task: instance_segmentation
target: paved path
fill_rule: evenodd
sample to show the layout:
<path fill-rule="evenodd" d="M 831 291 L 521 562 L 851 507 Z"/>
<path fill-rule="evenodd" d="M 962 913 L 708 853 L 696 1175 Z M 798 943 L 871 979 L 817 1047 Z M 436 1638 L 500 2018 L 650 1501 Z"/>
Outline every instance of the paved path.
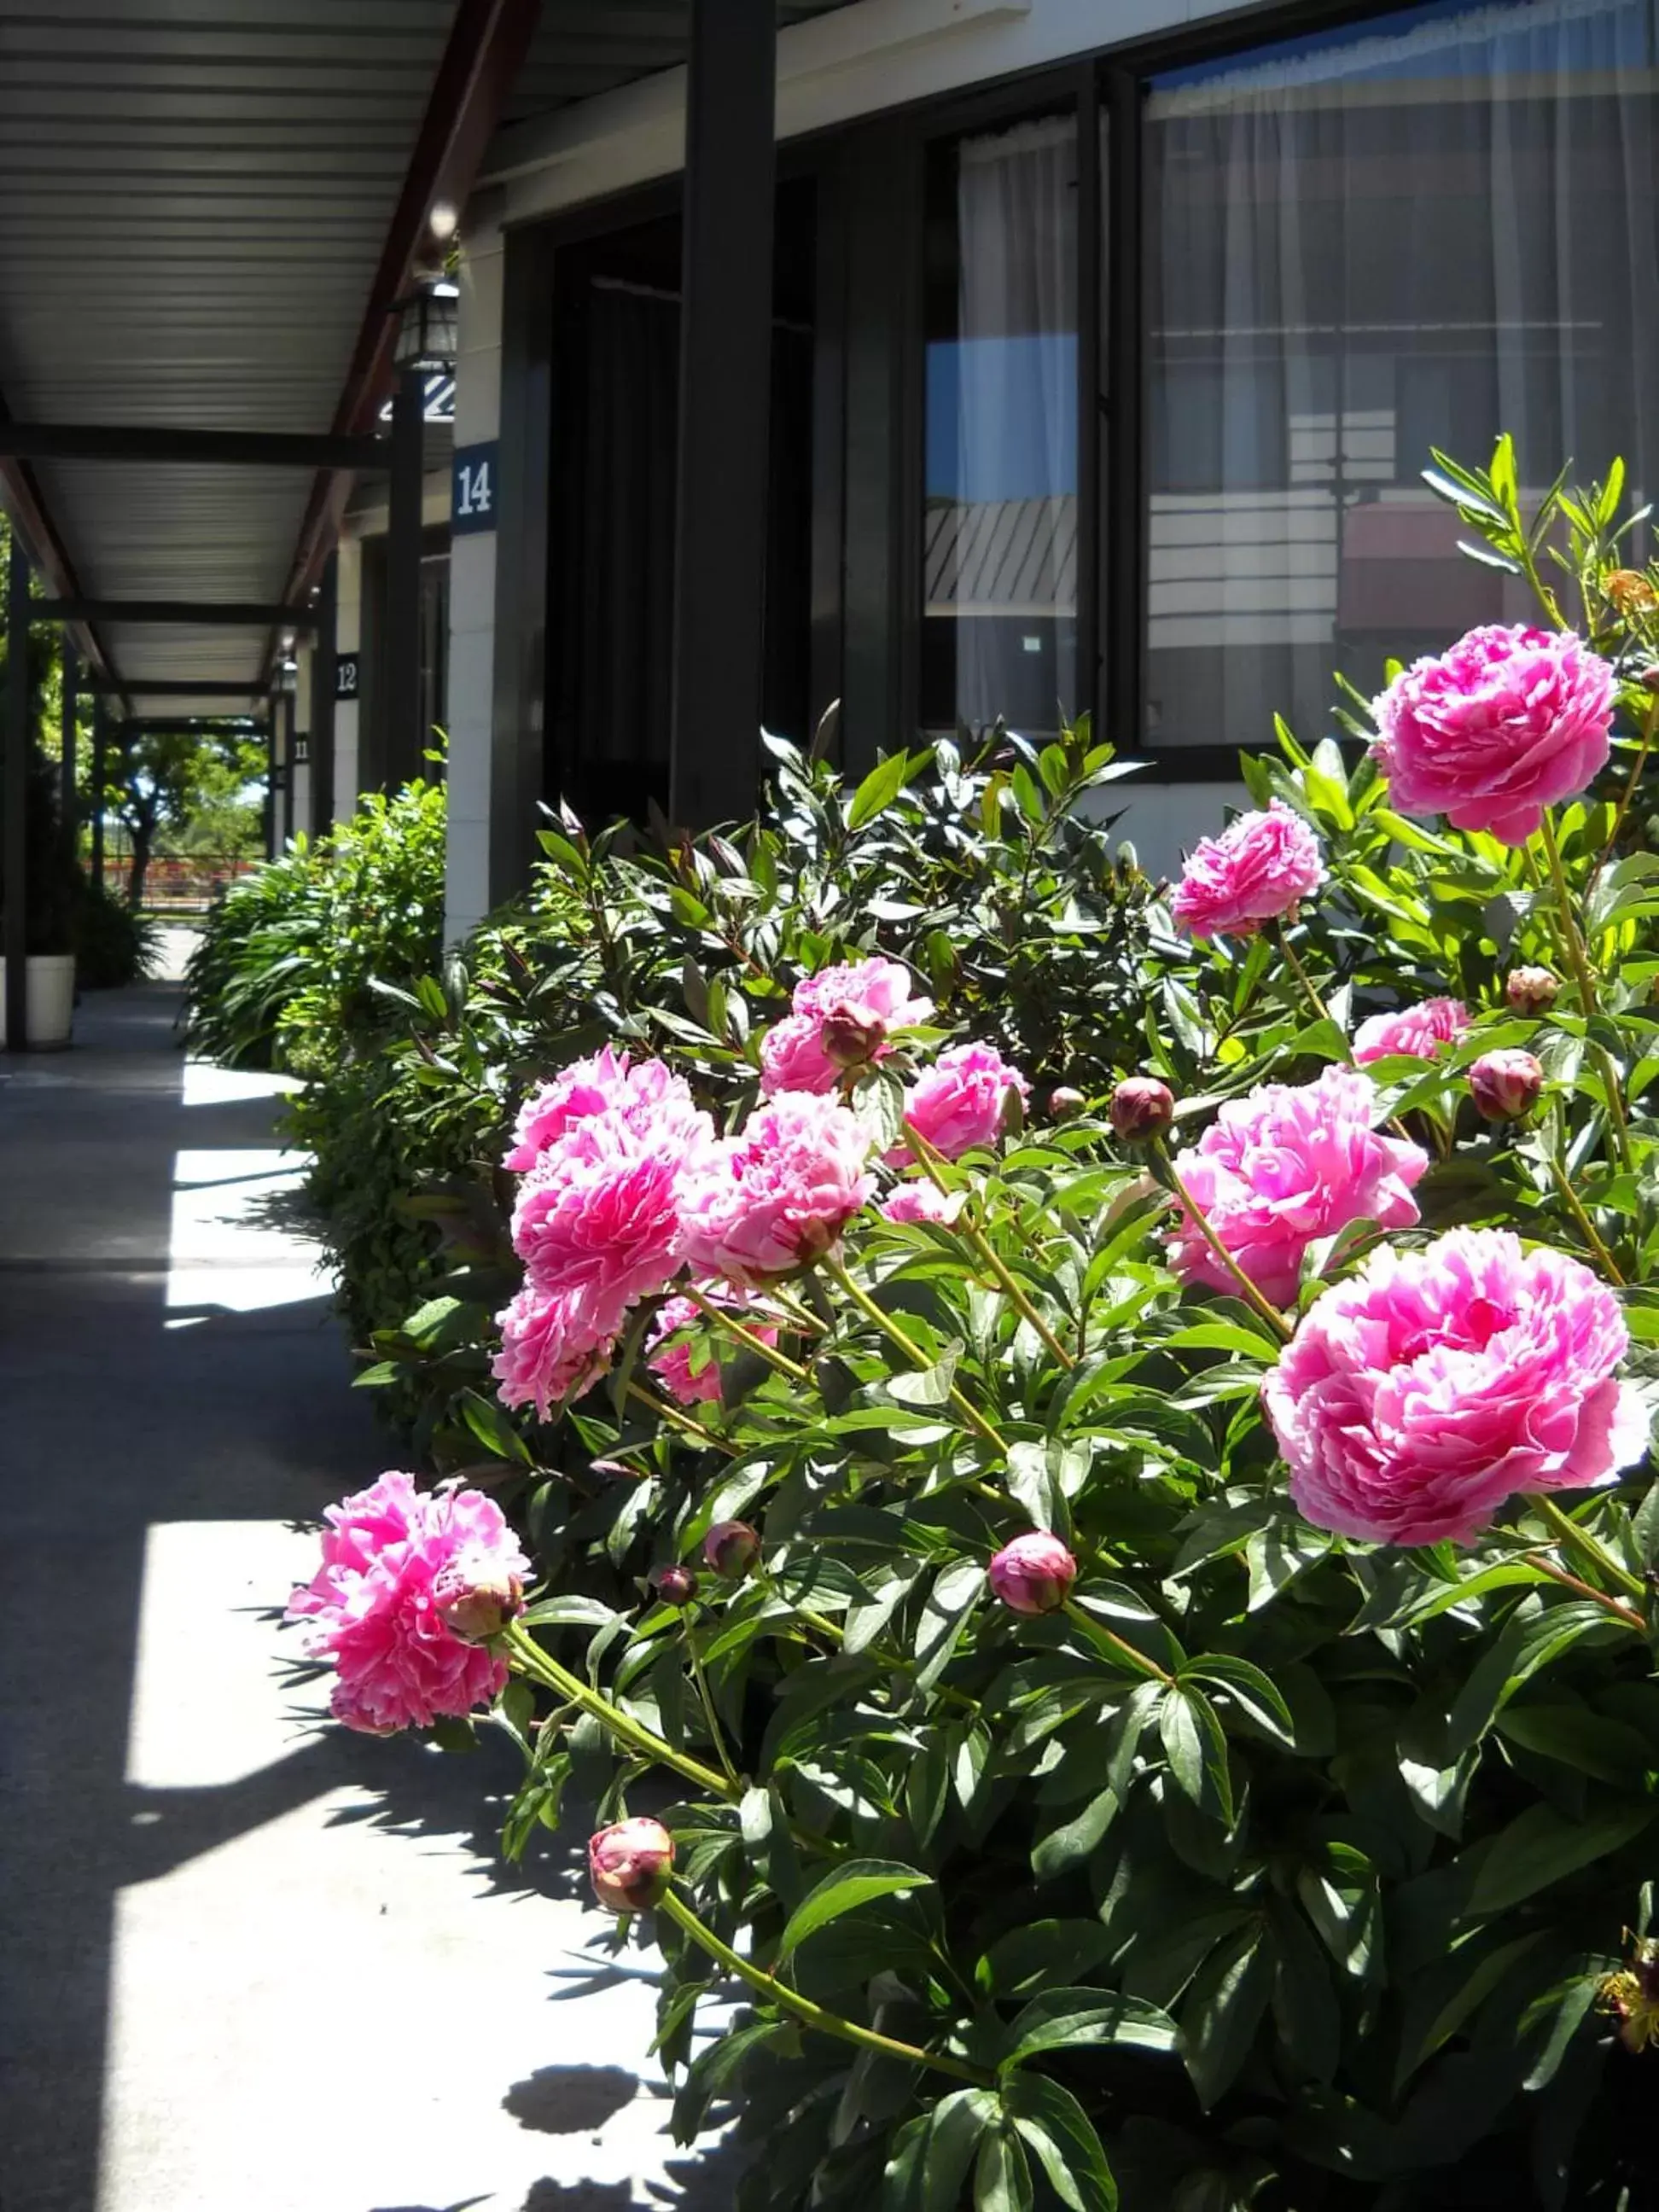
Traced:
<path fill-rule="evenodd" d="M 386 1463 L 367 1400 L 355 1395 L 312 1250 L 267 1218 L 297 1170 L 272 1135 L 271 1084 L 185 1066 L 172 1034 L 175 994 L 153 984 L 88 1002 L 71 1053 L 0 1062 L 0 2212 L 626 2212 L 647 2206 L 722 2212 L 732 2193 L 724 2160 L 687 2160 L 661 2133 L 667 2107 L 651 2061 L 651 1952 L 612 1963 L 592 1948 L 612 1925 L 583 1900 L 580 1822 L 522 1874 L 497 1860 L 494 1827 L 514 1765 L 504 1743 L 467 1760 L 318 1727 L 318 1685 L 297 1680 L 275 1611 L 315 1551 L 302 1522 Z"/>

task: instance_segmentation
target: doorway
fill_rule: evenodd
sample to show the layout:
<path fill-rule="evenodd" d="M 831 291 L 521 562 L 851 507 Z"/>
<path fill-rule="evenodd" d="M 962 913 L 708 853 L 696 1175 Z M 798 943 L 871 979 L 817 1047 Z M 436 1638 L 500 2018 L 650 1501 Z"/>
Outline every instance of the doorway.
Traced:
<path fill-rule="evenodd" d="M 682 226 L 677 211 L 557 247 L 553 260 L 544 796 L 567 800 L 585 820 L 645 817 L 648 802 L 667 808 L 671 719 Z M 775 207 L 774 304 L 763 719 L 767 727 L 802 742 L 809 737 L 816 189 L 811 178 L 781 184 Z M 756 733 L 732 732 L 732 744 L 750 744 L 760 758 Z"/>

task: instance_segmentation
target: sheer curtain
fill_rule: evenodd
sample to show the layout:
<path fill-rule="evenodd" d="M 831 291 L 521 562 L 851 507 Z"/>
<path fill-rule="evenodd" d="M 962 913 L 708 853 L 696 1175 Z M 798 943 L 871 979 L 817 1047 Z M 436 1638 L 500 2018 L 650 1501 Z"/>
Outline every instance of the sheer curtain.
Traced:
<path fill-rule="evenodd" d="M 1374 686 L 1387 654 L 1434 650 L 1474 621 L 1517 617 L 1524 601 L 1502 577 L 1456 555 L 1460 526 L 1419 484 L 1431 445 L 1483 462 L 1500 430 L 1516 436 L 1524 483 L 1541 489 L 1567 459 L 1586 477 L 1622 453 L 1637 487 L 1654 484 L 1656 337 L 1659 337 L 1653 0 L 1528 0 L 1522 5 L 1431 9 L 1158 81 L 1148 97 L 1149 335 L 1148 738 L 1153 744 L 1257 743 L 1276 708 L 1310 732 L 1324 727 L 1335 670 Z"/>
<path fill-rule="evenodd" d="M 1073 117 L 1043 117 L 957 142 L 955 216 L 957 276 L 953 333 L 929 349 L 930 459 L 932 463 L 926 563 L 926 618 L 938 629 L 948 623 L 955 719 L 978 727 L 1001 716 L 1014 724 L 1052 731 L 1063 708 L 1074 709 L 1077 501 L 1076 125 Z"/>

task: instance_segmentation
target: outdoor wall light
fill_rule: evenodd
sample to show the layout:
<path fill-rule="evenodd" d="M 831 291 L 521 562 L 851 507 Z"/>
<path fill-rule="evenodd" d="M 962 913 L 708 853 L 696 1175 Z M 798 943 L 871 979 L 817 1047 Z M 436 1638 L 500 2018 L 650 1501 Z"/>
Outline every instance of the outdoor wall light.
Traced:
<path fill-rule="evenodd" d="M 276 687 L 282 694 L 291 695 L 297 691 L 298 660 L 289 654 L 278 660 L 276 665 Z"/>
<path fill-rule="evenodd" d="M 398 370 L 429 374 L 453 368 L 458 351 L 459 287 L 446 276 L 422 279 L 397 305 L 398 323 L 393 360 Z"/>

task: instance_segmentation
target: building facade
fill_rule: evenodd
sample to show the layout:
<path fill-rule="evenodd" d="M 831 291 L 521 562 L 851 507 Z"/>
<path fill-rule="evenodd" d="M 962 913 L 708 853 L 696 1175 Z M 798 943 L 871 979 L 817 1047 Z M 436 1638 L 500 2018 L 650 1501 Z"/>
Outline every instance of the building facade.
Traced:
<path fill-rule="evenodd" d="M 764 720 L 803 739 L 838 701 L 833 742 L 851 771 L 918 733 L 1006 720 L 1035 736 L 1084 711 L 1142 770 L 1124 797 L 1125 833 L 1163 870 L 1235 797 L 1237 749 L 1270 743 L 1276 712 L 1305 737 L 1325 733 L 1339 674 L 1369 694 L 1389 658 L 1437 648 L 1469 624 L 1525 611 L 1514 580 L 1460 554 L 1457 518 L 1421 482 L 1434 448 L 1483 462 L 1500 430 L 1515 435 L 1526 483 L 1543 488 L 1565 463 L 1588 478 L 1621 456 L 1635 488 L 1652 483 L 1658 269 L 1654 0 L 1443 0 L 1392 11 L 1301 6 L 1218 14 L 1180 0 L 861 0 L 791 15 L 777 35 L 769 390 L 765 399 Z M 687 71 L 670 69 L 539 113 L 529 92 L 491 145 L 465 221 L 447 580 L 451 930 L 459 933 L 523 879 L 540 800 L 595 815 L 669 805 Z M 716 787 L 741 793 L 758 774 L 756 732 L 731 728 Z"/>

